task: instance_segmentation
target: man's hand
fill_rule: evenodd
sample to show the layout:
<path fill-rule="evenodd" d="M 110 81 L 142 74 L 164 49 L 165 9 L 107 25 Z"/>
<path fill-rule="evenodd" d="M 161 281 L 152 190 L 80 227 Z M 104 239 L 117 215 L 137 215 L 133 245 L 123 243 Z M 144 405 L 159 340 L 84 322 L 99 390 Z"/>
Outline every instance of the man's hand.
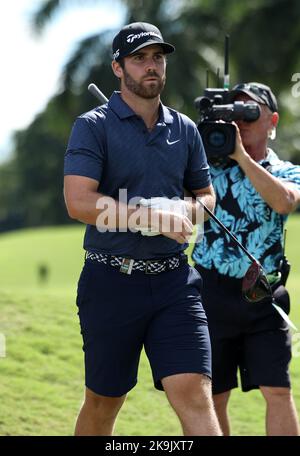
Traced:
<path fill-rule="evenodd" d="M 186 243 L 193 232 L 193 226 L 188 217 L 188 212 L 185 200 L 176 199 L 172 200 L 164 197 L 156 197 L 154 198 L 144 199 L 140 200 L 141 206 L 146 207 L 150 209 L 149 214 L 150 220 L 148 226 L 140 229 L 142 235 L 149 236 L 153 236 L 161 234 L 175 240 L 180 243 Z"/>
<path fill-rule="evenodd" d="M 285 215 L 290 213 L 295 210 L 300 203 L 300 193 L 292 183 L 286 182 L 274 176 L 258 163 L 258 158 L 255 158 L 254 152 L 250 154 L 244 148 L 238 126 L 233 122 L 236 127 L 236 142 L 234 154 L 229 155 L 232 159 L 236 160 L 238 164 L 248 178 L 255 189 L 261 196 L 266 203 L 277 213 Z"/>
<path fill-rule="evenodd" d="M 234 122 L 232 122 L 236 129 L 236 136 L 235 149 L 233 153 L 228 156 L 232 159 L 233 159 L 239 163 L 244 157 L 248 155 L 243 145 L 241 137 L 240 132 L 238 125 Z"/>
<path fill-rule="evenodd" d="M 154 220 L 158 220 L 158 223 L 154 221 L 154 230 L 158 230 L 160 234 L 161 234 L 182 244 L 186 243 L 193 234 L 193 224 L 186 215 L 181 214 L 158 209 L 159 210 L 155 209 L 151 211 L 154 216 Z"/>

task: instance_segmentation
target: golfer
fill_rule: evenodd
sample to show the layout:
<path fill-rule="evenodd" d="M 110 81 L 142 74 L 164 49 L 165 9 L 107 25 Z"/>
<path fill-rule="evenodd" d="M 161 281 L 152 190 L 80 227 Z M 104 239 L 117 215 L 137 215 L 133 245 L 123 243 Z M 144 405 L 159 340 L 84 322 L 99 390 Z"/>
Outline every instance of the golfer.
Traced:
<path fill-rule="evenodd" d="M 129 391 L 136 385 L 140 354 L 143 346 L 150 363 L 155 387 L 164 391 L 180 421 L 184 435 L 221 435 L 211 397 L 211 364 L 210 343 L 206 317 L 201 302 L 202 278 L 189 264 L 184 252 L 201 204 L 183 201 L 184 188 L 188 189 L 212 210 L 215 200 L 208 167 L 200 137 L 195 124 L 187 117 L 163 105 L 159 99 L 166 81 L 166 55 L 174 52 L 174 47 L 164 41 L 160 31 L 153 25 L 146 23 L 133 23 L 124 27 L 114 38 L 112 69 L 114 74 L 120 81 L 120 92 L 114 92 L 108 103 L 80 116 L 75 122 L 69 141 L 65 159 L 65 200 L 70 217 L 79 220 L 87 225 L 84 243 L 86 261 L 78 283 L 77 302 L 84 346 L 86 394 L 76 425 L 75 435 L 111 435 L 116 417 Z"/>

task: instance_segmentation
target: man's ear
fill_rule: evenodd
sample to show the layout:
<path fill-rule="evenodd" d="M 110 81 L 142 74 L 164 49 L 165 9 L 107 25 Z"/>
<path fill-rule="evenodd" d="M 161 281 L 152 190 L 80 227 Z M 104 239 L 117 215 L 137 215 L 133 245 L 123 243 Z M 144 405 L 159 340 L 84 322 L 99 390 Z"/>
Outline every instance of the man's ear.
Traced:
<path fill-rule="evenodd" d="M 112 66 L 112 70 L 116 77 L 120 79 L 123 74 L 123 70 L 121 66 L 117 61 L 113 60 L 111 66 Z"/>
<path fill-rule="evenodd" d="M 275 111 L 272 115 L 271 122 L 272 122 L 272 126 L 276 128 L 278 124 L 279 120 L 279 114 L 276 112 Z"/>

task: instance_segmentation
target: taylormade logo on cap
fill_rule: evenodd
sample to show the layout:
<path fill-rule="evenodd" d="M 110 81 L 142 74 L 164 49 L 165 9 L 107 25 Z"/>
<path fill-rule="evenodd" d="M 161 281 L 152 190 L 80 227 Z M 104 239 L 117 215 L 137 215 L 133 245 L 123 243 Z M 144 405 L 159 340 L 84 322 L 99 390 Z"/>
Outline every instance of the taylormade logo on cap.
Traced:
<path fill-rule="evenodd" d="M 118 61 L 123 58 L 132 54 L 149 45 L 158 44 L 162 49 L 165 54 L 173 53 L 175 49 L 174 46 L 168 43 L 164 42 L 162 35 L 159 29 L 152 24 L 141 22 L 137 22 L 124 26 L 114 38 L 112 45 L 112 52 L 114 60 Z"/>
<path fill-rule="evenodd" d="M 125 40 L 129 43 L 131 43 L 136 39 L 138 39 L 142 37 L 151 36 L 155 36 L 159 38 L 160 39 L 162 39 L 162 37 L 158 34 L 154 32 L 141 32 L 143 33 L 135 34 L 131 34 L 127 36 L 127 40 Z"/>

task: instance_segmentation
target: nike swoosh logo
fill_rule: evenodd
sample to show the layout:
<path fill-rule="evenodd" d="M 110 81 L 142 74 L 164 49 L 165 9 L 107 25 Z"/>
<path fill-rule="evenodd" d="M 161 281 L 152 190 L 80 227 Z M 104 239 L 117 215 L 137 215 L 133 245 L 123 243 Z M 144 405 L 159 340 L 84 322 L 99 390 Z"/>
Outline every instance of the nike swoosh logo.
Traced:
<path fill-rule="evenodd" d="M 167 143 L 168 145 L 172 145 L 180 141 L 180 139 L 179 139 L 175 141 L 169 141 L 167 138 Z"/>

